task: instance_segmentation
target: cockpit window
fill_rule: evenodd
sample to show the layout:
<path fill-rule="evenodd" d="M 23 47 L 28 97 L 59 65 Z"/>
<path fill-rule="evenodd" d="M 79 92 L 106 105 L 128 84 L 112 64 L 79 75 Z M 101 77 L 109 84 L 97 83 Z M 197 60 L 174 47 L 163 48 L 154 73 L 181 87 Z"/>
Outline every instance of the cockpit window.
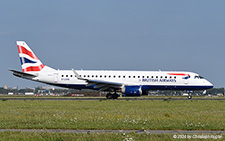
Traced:
<path fill-rule="evenodd" d="M 196 76 L 193 78 L 198 79 L 204 79 L 204 77 L 200 76 Z"/>
<path fill-rule="evenodd" d="M 200 79 L 204 79 L 204 77 L 203 76 L 199 76 Z"/>

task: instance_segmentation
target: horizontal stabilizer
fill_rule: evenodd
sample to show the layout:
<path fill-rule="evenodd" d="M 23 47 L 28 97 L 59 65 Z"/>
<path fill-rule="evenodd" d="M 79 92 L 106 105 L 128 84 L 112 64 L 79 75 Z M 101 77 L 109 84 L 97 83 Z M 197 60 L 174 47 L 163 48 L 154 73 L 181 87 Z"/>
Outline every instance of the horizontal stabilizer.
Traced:
<path fill-rule="evenodd" d="M 14 70 L 8 70 L 13 72 L 14 73 L 12 74 L 18 77 L 27 78 L 28 79 L 34 77 L 38 77 L 36 75 L 27 73 Z"/>

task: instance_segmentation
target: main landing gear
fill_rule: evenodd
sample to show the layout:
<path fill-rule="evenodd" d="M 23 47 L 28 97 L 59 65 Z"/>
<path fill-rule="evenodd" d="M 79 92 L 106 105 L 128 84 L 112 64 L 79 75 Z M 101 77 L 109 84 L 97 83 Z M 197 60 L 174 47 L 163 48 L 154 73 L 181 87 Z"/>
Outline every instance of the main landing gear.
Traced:
<path fill-rule="evenodd" d="M 117 99 L 118 98 L 118 94 L 115 93 L 111 94 L 113 93 L 108 93 L 106 96 L 107 99 Z"/>

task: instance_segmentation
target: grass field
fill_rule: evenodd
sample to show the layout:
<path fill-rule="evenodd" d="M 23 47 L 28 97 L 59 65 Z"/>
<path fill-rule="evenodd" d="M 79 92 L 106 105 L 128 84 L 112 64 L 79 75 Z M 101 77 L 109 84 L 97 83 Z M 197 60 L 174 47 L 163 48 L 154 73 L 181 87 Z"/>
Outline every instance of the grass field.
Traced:
<path fill-rule="evenodd" d="M 183 101 L 153 100 L 143 101 L 127 100 L 122 101 L 114 100 L 84 101 L 33 101 L 29 100 L 25 101 L 0 100 L 0 128 L 9 129 L 7 128 L 18 129 L 111 129 L 115 130 L 122 129 L 151 130 L 151 129 L 166 130 L 180 129 L 183 130 L 225 130 L 225 101 L 220 100 L 206 101 L 197 100 L 191 101 Z"/>
<path fill-rule="evenodd" d="M 92 134 L 84 134 L 64 133 L 53 133 L 43 132 L 39 133 L 33 132 L 0 132 L 0 139 L 3 140 L 15 140 L 30 141 L 37 140 L 44 141 L 42 140 L 49 141 L 69 141 L 73 140 L 80 141 L 86 141 L 84 140 L 90 141 L 94 140 L 101 141 L 140 141 L 142 140 L 149 141 L 174 140 L 181 140 L 181 139 L 185 140 L 189 139 L 187 137 L 188 135 L 180 135 L 183 138 L 178 138 L 179 136 L 177 134 L 175 138 L 174 135 L 166 134 L 144 134 L 128 133 L 130 134 L 121 133 L 115 134 L 117 133 L 104 133 L 96 134 L 98 133 Z M 190 135 L 188 136 L 191 136 L 191 140 L 202 140 L 206 141 L 215 139 L 220 140 L 224 140 L 224 136 L 212 134 L 208 136 L 213 136 L 213 138 L 211 137 L 204 139 L 196 138 L 196 136 L 194 135 Z"/>

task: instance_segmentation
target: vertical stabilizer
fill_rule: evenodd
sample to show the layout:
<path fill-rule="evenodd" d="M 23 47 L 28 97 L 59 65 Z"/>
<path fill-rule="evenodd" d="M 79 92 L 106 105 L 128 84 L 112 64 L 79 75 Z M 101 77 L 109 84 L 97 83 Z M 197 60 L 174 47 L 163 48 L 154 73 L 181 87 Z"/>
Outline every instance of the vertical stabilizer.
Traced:
<path fill-rule="evenodd" d="M 23 72 L 38 72 L 44 69 L 45 68 L 52 69 L 48 67 L 43 64 L 42 63 L 30 48 L 24 41 L 18 41 L 16 42 L 17 44 L 18 49 L 21 65 Z"/>

